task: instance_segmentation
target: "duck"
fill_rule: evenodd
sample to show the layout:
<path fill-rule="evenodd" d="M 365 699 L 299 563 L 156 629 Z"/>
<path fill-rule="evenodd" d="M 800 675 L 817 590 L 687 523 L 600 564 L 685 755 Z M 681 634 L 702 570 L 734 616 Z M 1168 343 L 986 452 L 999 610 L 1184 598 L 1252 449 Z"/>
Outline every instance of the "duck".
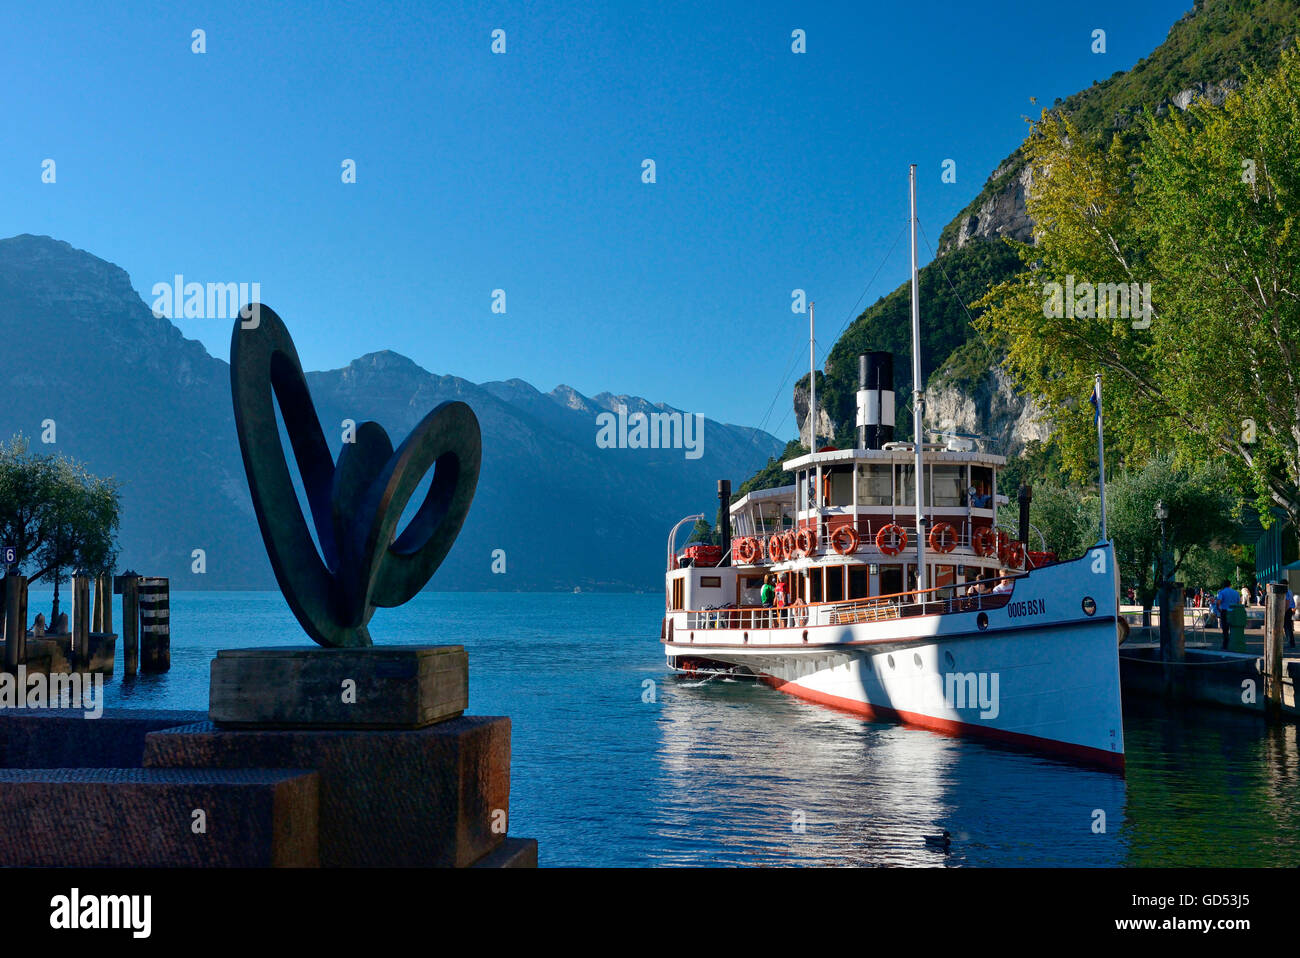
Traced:
<path fill-rule="evenodd" d="M 928 835 L 924 836 L 924 842 L 926 846 L 937 850 L 941 850 L 946 853 L 950 850 L 951 840 L 951 836 L 949 831 L 945 830 L 939 835 Z"/>

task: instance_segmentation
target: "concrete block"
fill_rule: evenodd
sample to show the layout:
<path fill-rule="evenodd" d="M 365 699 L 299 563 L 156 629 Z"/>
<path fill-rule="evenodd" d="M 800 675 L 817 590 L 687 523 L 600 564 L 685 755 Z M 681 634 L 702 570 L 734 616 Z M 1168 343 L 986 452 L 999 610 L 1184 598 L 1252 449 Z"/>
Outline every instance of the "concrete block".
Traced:
<path fill-rule="evenodd" d="M 320 774 L 320 864 L 327 867 L 376 866 L 469 866 L 497 848 L 506 837 L 492 826 L 509 820 L 510 719 L 502 717 L 464 716 L 415 730 L 226 730 L 207 722 L 148 734 L 143 759 L 146 768 L 309 768 Z"/>
<path fill-rule="evenodd" d="M 224 728 L 419 728 L 461 715 L 468 705 L 468 659 L 462 646 L 392 647 L 353 649 L 310 647 L 221 650 L 211 663 L 209 713 L 211 721 Z"/>
<path fill-rule="evenodd" d="M 0 865 L 12 867 L 252 867 L 317 865 L 318 776 L 312 771 L 280 769 L 82 769 L 3 769 L 0 778 Z"/>

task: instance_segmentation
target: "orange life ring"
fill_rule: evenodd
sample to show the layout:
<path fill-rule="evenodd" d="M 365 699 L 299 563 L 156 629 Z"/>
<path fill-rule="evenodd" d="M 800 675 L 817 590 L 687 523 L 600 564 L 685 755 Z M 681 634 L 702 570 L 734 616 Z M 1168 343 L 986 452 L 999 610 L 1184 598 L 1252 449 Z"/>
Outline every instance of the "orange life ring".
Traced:
<path fill-rule="evenodd" d="M 941 522 L 932 527 L 928 539 L 929 546 L 935 552 L 945 554 L 950 552 L 956 547 L 959 537 L 957 529 L 949 522 Z"/>
<path fill-rule="evenodd" d="M 743 564 L 752 564 L 757 556 L 758 550 L 758 543 L 751 537 L 741 537 L 735 548 L 737 559 Z"/>
<path fill-rule="evenodd" d="M 908 546 L 908 537 L 906 531 L 900 526 L 893 522 L 882 527 L 875 536 L 876 547 L 885 555 L 893 556 L 898 554 Z"/>
<path fill-rule="evenodd" d="M 860 537 L 854 526 L 842 525 L 835 529 L 830 538 L 832 547 L 837 554 L 845 556 L 856 552 L 860 545 Z"/>
<path fill-rule="evenodd" d="M 816 540 L 811 530 L 807 528 L 804 528 L 799 530 L 795 537 L 795 548 L 801 556 L 807 556 L 812 554 L 815 550 Z"/>
<path fill-rule="evenodd" d="M 794 557 L 795 547 L 795 535 L 791 532 L 787 532 L 782 535 L 781 542 L 782 550 L 784 557 L 788 559 Z"/>
<path fill-rule="evenodd" d="M 995 530 L 988 526 L 982 526 L 976 529 L 972 537 L 972 548 L 978 555 L 986 557 L 994 555 L 996 551 L 992 541 L 995 535 Z"/>
<path fill-rule="evenodd" d="M 1025 558 L 1025 547 L 1019 540 L 1009 540 L 999 552 L 999 558 L 1004 566 L 1010 568 L 1019 568 L 1023 565 Z"/>
<path fill-rule="evenodd" d="M 779 562 L 784 558 L 783 549 L 783 540 L 781 534 L 773 534 L 770 538 L 768 544 L 768 552 L 769 556 L 773 562 Z"/>

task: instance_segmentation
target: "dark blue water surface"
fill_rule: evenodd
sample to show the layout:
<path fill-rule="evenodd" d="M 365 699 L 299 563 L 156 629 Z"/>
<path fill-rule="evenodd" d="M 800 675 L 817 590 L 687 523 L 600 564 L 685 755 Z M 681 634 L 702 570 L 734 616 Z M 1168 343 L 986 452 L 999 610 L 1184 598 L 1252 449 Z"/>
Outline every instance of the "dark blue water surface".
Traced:
<path fill-rule="evenodd" d="M 681 680 L 667 673 L 658 639 L 663 600 L 657 595 L 428 593 L 397 609 L 378 611 L 370 630 L 378 644 L 463 643 L 470 655 L 470 713 L 510 715 L 513 725 L 510 833 L 539 839 L 542 865 L 792 865 L 1040 866 L 1300 864 L 1296 728 L 1269 729 L 1249 716 L 1209 709 L 1168 714 L 1157 704 L 1126 704 L 1127 773 L 1126 777 L 925 731 L 862 721 L 749 682 Z M 279 593 L 172 593 L 172 669 L 167 675 L 111 680 L 105 688 L 108 706 L 207 709 L 208 663 L 218 648 L 303 644 L 305 639 Z M 925 835 L 952 833 L 949 853 L 926 846 Z M 32 592 L 31 611 L 48 610 L 49 594 Z"/>

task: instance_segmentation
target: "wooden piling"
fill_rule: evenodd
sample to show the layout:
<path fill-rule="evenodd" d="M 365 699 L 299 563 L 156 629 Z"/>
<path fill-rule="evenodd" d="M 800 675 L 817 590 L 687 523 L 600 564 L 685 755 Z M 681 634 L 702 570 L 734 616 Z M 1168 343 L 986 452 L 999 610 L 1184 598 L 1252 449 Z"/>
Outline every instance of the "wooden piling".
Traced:
<path fill-rule="evenodd" d="M 1170 603 L 1171 660 L 1180 663 L 1185 662 L 1185 596 L 1182 585 L 1174 582 L 1171 588 Z"/>
<path fill-rule="evenodd" d="M 89 637 L 91 626 L 90 577 L 82 575 L 74 575 L 71 580 L 72 600 L 71 632 L 72 664 L 74 671 L 85 671 L 90 664 Z"/>
<path fill-rule="evenodd" d="M 16 672 L 18 666 L 26 663 L 26 636 L 28 589 L 28 581 L 26 576 L 18 575 L 9 575 L 4 578 L 5 600 L 4 635 L 5 639 L 4 664 L 5 671 Z"/>
<path fill-rule="evenodd" d="M 105 574 L 94 578 L 94 614 L 92 624 L 92 632 L 107 634 L 113 633 L 112 594 L 112 582 L 110 576 Z"/>
<path fill-rule="evenodd" d="M 124 675 L 135 675 L 138 667 L 139 633 L 138 577 L 132 573 L 114 578 L 114 591 L 122 595 L 122 629 L 121 642 Z"/>
<path fill-rule="evenodd" d="M 1283 701 L 1283 650 L 1285 643 L 1284 620 L 1286 601 L 1286 585 L 1281 583 L 1268 583 L 1265 616 L 1263 669 L 1265 677 L 1265 692 L 1266 712 L 1273 719 L 1281 716 Z"/>
<path fill-rule="evenodd" d="M 141 650 L 140 655 L 140 671 L 152 673 L 169 671 L 170 665 L 169 596 L 169 579 L 160 577 L 140 577 L 138 587 L 139 597 Z"/>

